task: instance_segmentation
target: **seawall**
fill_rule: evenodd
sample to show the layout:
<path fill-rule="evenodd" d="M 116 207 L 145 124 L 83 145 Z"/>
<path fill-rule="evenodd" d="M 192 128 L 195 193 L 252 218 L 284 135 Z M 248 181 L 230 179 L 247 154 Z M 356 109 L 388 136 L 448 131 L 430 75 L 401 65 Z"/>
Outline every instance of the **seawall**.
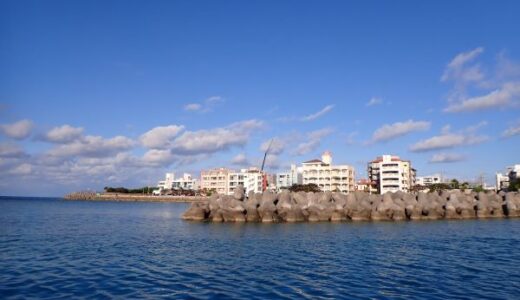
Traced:
<path fill-rule="evenodd" d="M 376 195 L 358 192 L 348 194 L 334 193 L 329 192 L 311 193 L 300 192 L 296 193 L 284 192 L 277 194 L 266 192 L 259 194 L 252 193 L 245 197 L 243 190 L 237 189 L 233 196 L 215 195 L 206 200 L 193 203 L 183 215 L 183 220 L 218 222 L 262 222 L 266 223 L 279 222 L 357 221 L 395 221 L 418 220 L 459 219 L 492 218 L 507 218 L 520 217 L 520 193 L 516 192 L 486 193 L 463 193 L 459 191 L 448 191 L 429 193 L 407 193 L 401 192 Z"/>
<path fill-rule="evenodd" d="M 148 202 L 168 202 L 183 203 L 200 202 L 204 201 L 208 199 L 208 197 L 198 196 L 159 196 L 136 194 L 114 193 L 105 193 L 83 192 L 75 192 L 65 196 L 64 199 L 69 200 L 75 200 L 98 201 L 109 201 Z"/>

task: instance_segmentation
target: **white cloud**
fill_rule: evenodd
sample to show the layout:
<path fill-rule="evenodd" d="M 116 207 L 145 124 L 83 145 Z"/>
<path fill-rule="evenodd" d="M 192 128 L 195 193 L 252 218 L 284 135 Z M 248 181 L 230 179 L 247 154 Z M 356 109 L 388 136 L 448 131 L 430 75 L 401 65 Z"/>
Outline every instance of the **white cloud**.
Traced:
<path fill-rule="evenodd" d="M 324 115 L 330 111 L 334 108 L 334 105 L 328 105 L 324 107 L 324 108 L 317 112 L 304 117 L 300 120 L 305 121 L 312 121 Z"/>
<path fill-rule="evenodd" d="M 453 153 L 437 153 L 439 154 L 434 154 L 429 161 L 431 163 L 451 163 L 458 162 L 462 161 L 466 159 L 464 155 Z"/>
<path fill-rule="evenodd" d="M 509 127 L 509 128 L 503 131 L 502 136 L 506 138 L 518 135 L 520 135 L 520 124 L 517 124 L 519 125 Z"/>
<path fill-rule="evenodd" d="M 238 154 L 232 158 L 231 163 L 231 164 L 239 166 L 249 166 L 250 164 L 249 160 L 248 160 L 246 155 L 244 153 L 240 153 Z"/>
<path fill-rule="evenodd" d="M 248 142 L 249 138 L 253 131 L 263 127 L 263 122 L 256 120 L 250 120 L 232 124 L 226 127 L 195 131 L 186 131 L 173 141 L 171 147 L 173 153 L 180 155 L 208 154 L 230 149 L 231 147 L 244 145 Z"/>
<path fill-rule="evenodd" d="M 496 74 L 499 80 L 503 80 L 507 81 L 511 78 L 516 78 L 520 77 L 520 63 L 513 61 L 507 57 L 506 53 L 503 51 L 497 55 L 497 59 Z"/>
<path fill-rule="evenodd" d="M 21 158 L 28 157 L 28 154 L 25 153 L 22 148 L 21 149 L 18 145 L 7 143 L 0 143 L 0 158 Z"/>
<path fill-rule="evenodd" d="M 386 124 L 376 130 L 373 134 L 371 141 L 374 142 L 379 142 L 386 141 L 400 137 L 412 132 L 420 131 L 424 131 L 429 129 L 431 124 L 430 122 L 409 120 L 404 122 L 398 122 L 391 124 Z"/>
<path fill-rule="evenodd" d="M 268 169 L 275 170 L 279 169 L 281 164 L 280 163 L 278 156 L 274 154 L 268 154 L 266 157 L 264 169 Z"/>
<path fill-rule="evenodd" d="M 33 123 L 29 120 L 20 120 L 20 121 L 10 124 L 0 124 L 0 132 L 9 137 L 15 139 L 19 139 L 19 140 L 27 138 L 31 133 L 33 127 Z"/>
<path fill-rule="evenodd" d="M 223 97 L 219 96 L 212 96 L 208 98 L 205 101 L 206 104 L 211 105 L 216 103 L 220 103 L 224 101 Z"/>
<path fill-rule="evenodd" d="M 83 132 L 84 129 L 79 127 L 78 128 L 68 125 L 64 125 L 59 127 L 55 127 L 45 134 L 44 140 L 55 143 L 69 143 L 82 138 Z"/>
<path fill-rule="evenodd" d="M 202 103 L 191 103 L 187 104 L 184 106 L 184 110 L 188 111 L 207 112 L 211 111 L 215 105 L 224 102 L 224 98 L 220 96 L 211 96 L 203 101 Z"/>
<path fill-rule="evenodd" d="M 489 109 L 494 108 L 503 108 L 517 104 L 520 97 L 520 82 L 516 82 L 514 83 L 506 83 L 500 88 L 485 95 L 466 99 L 449 105 L 444 111 L 452 113 L 455 112 L 465 112 Z"/>
<path fill-rule="evenodd" d="M 170 165 L 175 161 L 175 157 L 170 150 L 165 150 L 151 149 L 144 154 L 142 159 L 144 163 L 154 165 L 162 166 L 166 166 Z"/>
<path fill-rule="evenodd" d="M 448 134 L 451 130 L 451 125 L 447 124 L 448 125 L 443 126 L 441 130 L 441 134 Z"/>
<path fill-rule="evenodd" d="M 456 56 L 448 65 L 449 68 L 457 68 L 462 66 L 468 62 L 474 59 L 482 53 L 483 53 L 484 49 L 483 47 L 479 47 L 470 51 L 461 53 Z"/>
<path fill-rule="evenodd" d="M 287 144 L 285 139 L 277 137 L 275 137 L 275 138 L 267 140 L 263 142 L 260 148 L 261 151 L 264 152 L 269 148 L 269 153 L 276 155 L 280 154 L 284 151 Z M 269 147 L 270 144 L 270 149 Z"/>
<path fill-rule="evenodd" d="M 189 103 L 191 104 L 186 104 L 184 107 L 185 110 L 190 111 L 197 111 L 202 109 L 202 105 L 198 103 Z"/>
<path fill-rule="evenodd" d="M 71 157 L 75 156 L 96 157 L 104 157 L 114 155 L 120 152 L 127 151 L 135 146 L 135 141 L 123 136 L 118 136 L 108 139 L 98 136 L 86 136 L 81 139 L 68 144 L 61 145 L 49 150 L 48 154 L 57 157 Z"/>
<path fill-rule="evenodd" d="M 454 80 L 471 81 L 476 81 L 481 80 L 483 76 L 480 71 L 478 66 L 474 66 L 469 68 L 464 68 L 467 63 L 471 62 L 481 54 L 485 50 L 481 47 L 479 47 L 470 51 L 461 53 L 456 56 L 446 67 L 444 73 L 441 78 L 442 81 Z"/>
<path fill-rule="evenodd" d="M 474 125 L 469 126 L 466 128 L 462 130 L 462 132 L 467 133 L 474 133 L 479 129 L 488 125 L 488 122 L 486 121 L 482 121 Z"/>
<path fill-rule="evenodd" d="M 303 142 L 297 145 L 296 149 L 292 153 L 299 156 L 307 154 L 317 149 L 321 144 L 321 140 L 332 133 L 334 129 L 328 128 L 312 131 L 307 133 L 306 137 L 306 141 Z"/>
<path fill-rule="evenodd" d="M 456 147 L 476 144 L 484 142 L 488 140 L 488 136 L 469 135 L 465 135 L 461 133 L 447 133 L 436 136 L 434 136 L 428 139 L 420 141 L 410 147 L 410 150 L 414 152 L 422 152 L 434 150 L 453 148 Z"/>
<path fill-rule="evenodd" d="M 184 126 L 174 125 L 170 125 L 168 126 L 162 126 L 156 127 L 141 135 L 140 140 L 143 145 L 148 148 L 157 149 L 163 149 L 170 148 L 172 144 L 175 137 L 177 137 L 180 132 L 184 130 Z"/>
<path fill-rule="evenodd" d="M 23 163 L 14 168 L 8 171 L 10 172 L 7 173 L 14 175 L 28 175 L 32 173 L 32 167 L 31 165 L 27 163 Z"/>
<path fill-rule="evenodd" d="M 8 178 L 10 183 L 16 183 L 16 179 L 33 180 L 40 186 L 53 186 L 58 189 L 76 190 L 91 187 L 98 188 L 107 184 L 117 183 L 132 187 L 148 184 L 154 184 L 172 165 L 176 168 L 209 158 L 215 152 L 237 146 L 241 146 L 248 142 L 253 131 L 262 127 L 262 122 L 257 120 L 250 120 L 231 124 L 225 127 L 191 132 L 183 137 L 183 132 L 171 139 L 171 148 L 161 149 L 150 148 L 141 156 L 130 153 L 138 144 L 133 140 L 123 136 L 108 138 L 97 136 L 81 136 L 72 142 L 54 145 L 50 150 L 30 156 L 14 145 L 0 143 L 0 166 L 5 172 L 0 172 L 0 183 Z M 146 139 L 148 145 L 157 146 L 158 142 L 153 139 Z M 54 140 L 65 141 L 60 136 Z M 198 140 L 193 144 L 189 144 L 194 141 L 190 136 Z M 208 141 L 208 136 L 213 136 Z"/>
<path fill-rule="evenodd" d="M 371 106 L 379 105 L 383 103 L 383 100 L 380 98 L 376 97 L 372 97 L 366 104 L 366 106 L 370 107 Z"/>
<path fill-rule="evenodd" d="M 484 75 L 479 64 L 473 61 L 483 52 L 483 48 L 479 47 L 471 51 L 459 54 L 448 64 L 440 81 L 451 81 L 454 85 L 451 90 L 448 97 L 448 106 L 442 111 L 452 113 L 469 112 L 520 106 L 520 65 L 510 60 L 501 52 L 497 57 L 497 61 L 495 65 L 495 72 L 488 72 L 488 76 Z M 466 90 L 473 92 L 473 95 L 467 95 Z"/>
<path fill-rule="evenodd" d="M 352 145 L 356 144 L 355 137 L 359 135 L 359 132 L 355 131 L 353 132 L 352 132 L 347 135 L 346 142 L 347 145 Z"/>

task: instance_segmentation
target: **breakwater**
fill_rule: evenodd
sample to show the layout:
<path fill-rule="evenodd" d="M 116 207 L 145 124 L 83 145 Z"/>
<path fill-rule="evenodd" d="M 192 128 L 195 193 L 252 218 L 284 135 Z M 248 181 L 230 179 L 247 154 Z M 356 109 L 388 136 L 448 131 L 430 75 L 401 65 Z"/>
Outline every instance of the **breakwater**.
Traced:
<path fill-rule="evenodd" d="M 202 196 L 160 196 L 137 194 L 115 193 L 97 193 L 89 191 L 85 191 L 83 192 L 76 192 L 65 195 L 63 199 L 70 200 L 76 200 L 99 201 L 126 201 L 157 202 L 179 202 L 183 203 L 188 202 L 199 202 L 207 200 L 209 198 Z"/>
<path fill-rule="evenodd" d="M 347 194 L 326 192 L 314 193 L 299 192 L 291 193 L 287 191 L 277 194 L 271 192 L 257 193 L 251 193 L 246 197 L 243 189 L 238 188 L 232 196 L 220 195 L 214 195 L 206 200 L 193 203 L 181 217 L 185 220 L 221 222 L 278 222 L 361 221 L 394 221 L 417 220 L 460 219 L 520 217 L 520 194 L 516 192 L 487 193 L 481 192 L 464 193 L 460 191 L 445 191 L 438 193 L 408 193 L 400 192 L 377 195 L 358 192 Z"/>

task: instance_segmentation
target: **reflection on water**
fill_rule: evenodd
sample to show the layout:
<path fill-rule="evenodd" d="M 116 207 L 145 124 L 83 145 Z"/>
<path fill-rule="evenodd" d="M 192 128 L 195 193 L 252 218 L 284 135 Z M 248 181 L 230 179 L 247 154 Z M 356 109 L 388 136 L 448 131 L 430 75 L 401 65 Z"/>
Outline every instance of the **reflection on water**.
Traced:
<path fill-rule="evenodd" d="M 4 299 L 20 295 L 38 298 L 102 297 L 229 298 L 381 298 L 385 297 L 446 298 L 516 298 L 520 293 L 520 219 L 489 220 L 361 223 L 271 224 L 193 223 L 180 220 L 180 215 L 186 208 L 186 204 L 99 202 L 69 202 L 56 199 L 20 199 L 0 198 L 0 294 Z"/>

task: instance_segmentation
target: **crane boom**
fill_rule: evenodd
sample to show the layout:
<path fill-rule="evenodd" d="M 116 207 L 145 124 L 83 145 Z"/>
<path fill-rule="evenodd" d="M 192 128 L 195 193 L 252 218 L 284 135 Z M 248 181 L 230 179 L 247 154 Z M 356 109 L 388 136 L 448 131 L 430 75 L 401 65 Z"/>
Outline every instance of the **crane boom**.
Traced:
<path fill-rule="evenodd" d="M 268 184 L 267 179 L 267 175 L 268 174 L 264 173 L 264 169 L 267 156 L 268 153 L 271 147 L 273 140 L 272 138 L 264 154 L 264 156 L 261 167 L 262 181 L 262 192 L 266 191 Z"/>
<path fill-rule="evenodd" d="M 261 167 L 261 171 L 263 172 L 265 165 L 267 155 L 271 147 L 273 140 L 274 139 L 271 139 L 267 149 L 266 149 Z"/>

